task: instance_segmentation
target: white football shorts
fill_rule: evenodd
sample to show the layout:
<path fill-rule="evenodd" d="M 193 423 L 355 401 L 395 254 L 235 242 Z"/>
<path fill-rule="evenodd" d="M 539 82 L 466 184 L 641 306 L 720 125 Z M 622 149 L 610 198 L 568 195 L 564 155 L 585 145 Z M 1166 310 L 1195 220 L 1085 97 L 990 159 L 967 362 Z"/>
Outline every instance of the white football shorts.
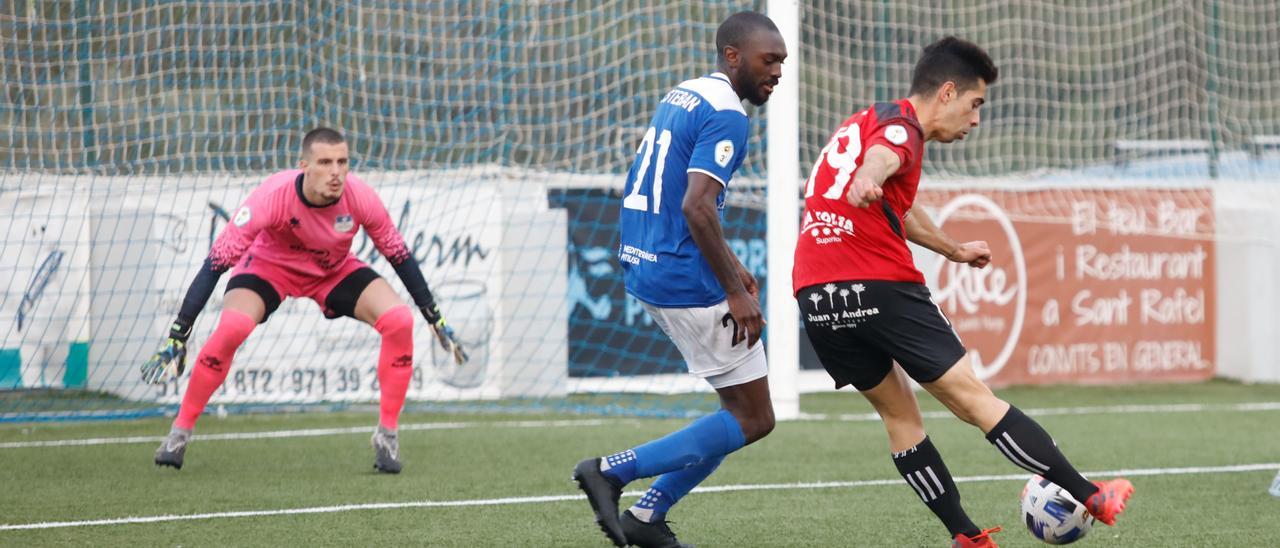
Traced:
<path fill-rule="evenodd" d="M 763 342 L 758 342 L 750 349 L 745 340 L 733 345 L 733 335 L 737 327 L 730 315 L 727 300 L 708 307 L 676 308 L 658 307 L 642 302 L 646 311 L 675 344 L 684 359 L 691 374 L 706 379 L 715 389 L 743 384 L 767 376 L 768 370 Z"/>

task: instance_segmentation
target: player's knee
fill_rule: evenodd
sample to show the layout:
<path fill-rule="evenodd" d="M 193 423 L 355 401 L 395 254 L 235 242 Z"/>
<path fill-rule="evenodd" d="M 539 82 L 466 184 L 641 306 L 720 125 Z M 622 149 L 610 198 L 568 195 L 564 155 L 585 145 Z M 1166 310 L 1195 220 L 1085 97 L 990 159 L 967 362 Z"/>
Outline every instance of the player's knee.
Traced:
<path fill-rule="evenodd" d="M 405 339 L 412 340 L 413 316 L 408 306 L 402 304 L 385 311 L 376 321 L 374 327 L 384 338 Z"/>
<path fill-rule="evenodd" d="M 975 391 L 975 392 L 963 395 L 955 399 L 953 404 L 949 406 L 954 415 L 964 422 L 979 427 L 990 422 L 990 416 L 1004 403 L 989 391 Z"/>
<path fill-rule="evenodd" d="M 214 330 L 206 344 L 212 350 L 219 353 L 234 352 L 247 338 L 256 326 L 256 322 L 245 313 L 232 309 L 224 309 Z"/>
<path fill-rule="evenodd" d="M 952 376 L 950 371 L 947 376 L 938 382 L 926 384 L 926 388 L 958 418 L 966 423 L 977 425 L 983 422 L 986 414 L 992 409 L 1001 405 L 1000 401 L 987 386 L 971 374 Z"/>
<path fill-rule="evenodd" d="M 775 427 L 776 423 L 775 417 L 771 406 L 765 406 L 751 414 L 744 429 L 744 436 L 749 444 L 765 437 L 772 432 Z"/>
<path fill-rule="evenodd" d="M 966 395 L 955 395 L 947 399 L 939 398 L 953 415 L 957 418 L 966 423 L 973 424 L 976 399 Z"/>
<path fill-rule="evenodd" d="M 757 439 L 765 437 L 773 431 L 776 425 L 776 420 L 772 408 L 768 407 L 764 411 L 763 415 L 760 420 L 759 427 L 759 436 Z"/>
<path fill-rule="evenodd" d="M 912 405 L 910 406 L 893 407 L 889 406 L 883 407 L 877 407 L 876 411 L 880 416 L 887 429 L 891 431 L 912 429 L 923 430 L 923 419 L 918 407 Z"/>

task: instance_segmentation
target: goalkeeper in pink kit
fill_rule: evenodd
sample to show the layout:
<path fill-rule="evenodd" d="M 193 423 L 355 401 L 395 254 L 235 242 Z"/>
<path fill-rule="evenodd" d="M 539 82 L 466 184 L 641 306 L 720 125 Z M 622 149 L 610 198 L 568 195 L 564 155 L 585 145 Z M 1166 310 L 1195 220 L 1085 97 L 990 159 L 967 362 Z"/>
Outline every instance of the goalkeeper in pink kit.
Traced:
<path fill-rule="evenodd" d="M 381 254 L 388 259 L 440 342 L 459 364 L 468 359 L 438 308 L 419 267 L 374 190 L 349 172 L 349 148 L 342 135 L 331 128 L 316 128 L 304 136 L 300 168 L 272 174 L 245 201 L 216 240 L 202 268 L 191 284 L 165 344 L 142 368 L 143 380 L 154 384 L 182 374 L 185 368 L 185 345 L 192 326 L 223 272 L 231 269 L 219 322 L 197 357 L 177 418 L 155 455 L 155 463 L 180 469 L 194 426 L 214 391 L 226 380 L 234 354 L 257 324 L 263 323 L 286 297 L 307 297 L 318 304 L 327 318 L 351 317 L 372 325 L 382 338 L 377 370 L 380 389 L 380 422 L 371 441 L 375 451 L 375 470 L 388 473 L 400 472 L 397 427 L 413 368 L 413 314 L 386 281 L 351 253 L 350 247 L 359 227 L 363 227 Z"/>

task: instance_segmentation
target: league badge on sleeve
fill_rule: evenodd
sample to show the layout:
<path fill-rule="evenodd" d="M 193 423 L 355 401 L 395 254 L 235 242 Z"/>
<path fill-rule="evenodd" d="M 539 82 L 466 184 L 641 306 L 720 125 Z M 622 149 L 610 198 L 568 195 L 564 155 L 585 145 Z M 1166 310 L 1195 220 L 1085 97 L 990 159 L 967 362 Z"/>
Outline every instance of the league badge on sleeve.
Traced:
<path fill-rule="evenodd" d="M 340 215 L 335 218 L 334 227 L 335 231 L 342 233 L 351 231 L 354 227 L 354 222 L 351 215 Z"/>
<path fill-rule="evenodd" d="M 248 206 L 242 206 L 235 215 L 232 222 L 238 227 L 242 227 L 249 222 L 252 215 Z"/>
<path fill-rule="evenodd" d="M 885 138 L 887 140 L 895 145 L 903 145 L 907 140 L 908 135 L 904 126 L 895 124 L 887 127 L 884 132 Z"/>
<path fill-rule="evenodd" d="M 729 163 L 732 159 L 734 154 L 734 146 L 732 140 L 722 140 L 715 145 L 715 163 L 721 167 L 727 167 Z"/>

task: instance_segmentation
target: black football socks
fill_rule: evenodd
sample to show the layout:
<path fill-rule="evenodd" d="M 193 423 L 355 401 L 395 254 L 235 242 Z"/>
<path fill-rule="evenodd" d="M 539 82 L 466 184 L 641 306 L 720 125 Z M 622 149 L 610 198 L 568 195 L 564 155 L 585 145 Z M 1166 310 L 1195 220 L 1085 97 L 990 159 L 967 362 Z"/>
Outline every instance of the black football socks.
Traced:
<path fill-rule="evenodd" d="M 959 494 L 949 472 L 940 455 L 927 436 L 919 444 L 907 450 L 893 454 L 893 462 L 906 481 L 926 505 L 945 525 L 952 536 L 963 533 L 967 536 L 979 535 L 980 530 L 970 519 L 961 507 Z"/>
<path fill-rule="evenodd" d="M 1040 475 L 1068 491 L 1078 502 L 1083 502 L 1098 491 L 1097 487 L 1078 472 L 1060 451 L 1051 437 L 1038 423 L 1011 405 L 1007 413 L 986 436 L 987 440 L 994 445 L 1005 457 L 1016 465 L 1030 472 Z"/>

